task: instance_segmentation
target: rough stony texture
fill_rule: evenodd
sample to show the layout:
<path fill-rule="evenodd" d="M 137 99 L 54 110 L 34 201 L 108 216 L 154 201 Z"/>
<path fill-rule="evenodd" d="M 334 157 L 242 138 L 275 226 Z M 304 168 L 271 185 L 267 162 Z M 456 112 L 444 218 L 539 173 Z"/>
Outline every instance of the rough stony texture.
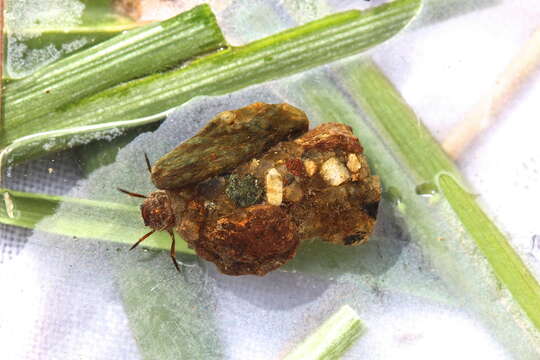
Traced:
<path fill-rule="evenodd" d="M 198 184 L 186 187 L 178 190 L 166 191 L 172 203 L 171 207 L 177 216 L 176 229 L 188 243 L 204 259 L 214 262 L 221 272 L 231 275 L 242 275 L 246 274 L 263 275 L 279 267 L 294 257 L 299 243 L 298 232 L 295 224 L 283 208 L 266 204 L 255 205 L 244 208 L 238 207 L 234 201 L 228 197 L 225 190 L 230 176 L 219 176 Z"/>
<path fill-rule="evenodd" d="M 286 164 L 287 169 L 292 175 L 302 177 L 300 176 L 305 176 L 306 172 L 306 170 L 303 163 L 301 159 L 297 158 L 293 158 L 286 160 L 285 164 Z"/>
<path fill-rule="evenodd" d="M 308 120 L 304 112 L 288 104 L 275 104 L 255 103 L 240 109 L 222 112 L 214 118 L 196 135 L 161 158 L 152 166 L 151 173 L 153 183 L 160 189 L 175 189 L 198 183 L 211 177 L 231 171 L 239 165 L 262 153 L 272 146 L 281 141 L 294 138 L 306 132 L 308 128 Z"/>
<path fill-rule="evenodd" d="M 290 185 L 286 186 L 284 189 L 284 193 L 285 201 L 292 202 L 296 202 L 301 201 L 304 195 L 303 192 L 302 188 L 299 183 L 295 182 Z"/>
<path fill-rule="evenodd" d="M 303 162 L 306 172 L 307 175 L 309 176 L 313 176 L 317 171 L 317 166 L 315 162 L 309 159 L 307 159 L 303 161 Z"/>
<path fill-rule="evenodd" d="M 352 133 L 351 127 L 338 123 L 326 123 L 319 126 L 295 141 L 298 144 L 302 146 L 304 150 L 317 149 L 322 151 L 335 149 L 336 148 L 352 153 L 362 153 L 363 149 L 358 140 Z"/>
<path fill-rule="evenodd" d="M 271 205 L 277 206 L 281 205 L 283 197 L 283 182 L 281 174 L 274 168 L 271 168 L 266 175 L 266 195 L 267 203 Z"/>
<path fill-rule="evenodd" d="M 258 275 L 264 275 L 269 272 L 276 269 L 294 257 L 299 243 L 298 236 L 295 225 L 284 210 L 279 207 L 268 205 L 255 205 L 241 211 L 237 211 L 221 218 L 205 227 L 202 236 L 204 241 L 199 241 L 196 248 L 198 255 L 207 260 L 214 262 L 223 273 L 233 275 L 251 274 Z"/>
<path fill-rule="evenodd" d="M 347 181 L 350 177 L 349 172 L 343 163 L 334 157 L 332 157 L 325 161 L 321 166 L 320 174 L 325 181 L 330 185 L 334 186 L 338 186 Z"/>
<path fill-rule="evenodd" d="M 348 126 L 336 123 L 325 123 L 306 133 L 307 119 L 304 113 L 286 104 L 272 105 L 257 103 L 244 108 L 219 114 L 198 134 L 159 160 L 152 169 L 152 178 L 158 187 L 167 188 L 153 193 L 143 202 L 142 213 L 146 225 L 156 230 L 177 230 L 199 256 L 215 263 L 221 272 L 231 275 L 264 275 L 282 265 L 294 257 L 300 240 L 317 239 L 343 245 L 358 245 L 366 242 L 374 227 L 382 189 L 378 177 L 372 176 L 361 145 Z"/>
<path fill-rule="evenodd" d="M 297 227 L 300 240 L 317 238 L 338 244 L 349 245 L 357 245 L 366 242 L 374 227 L 381 189 L 378 177 L 371 175 L 367 161 L 362 152 L 363 150 L 358 140 L 353 134 L 351 128 L 343 124 L 327 123 L 319 126 L 293 141 L 282 142 L 273 147 L 250 164 L 243 164 L 236 169 L 235 173 L 248 173 L 262 180 L 268 170 L 274 168 L 280 173 L 284 183 L 282 208 L 285 209 Z M 355 158 L 353 167 L 346 168 L 352 154 Z"/>
<path fill-rule="evenodd" d="M 228 197 L 239 207 L 247 207 L 261 202 L 263 197 L 264 191 L 260 185 L 258 179 L 249 174 L 244 175 L 232 174 L 231 175 L 228 180 L 225 191 Z"/>
<path fill-rule="evenodd" d="M 316 238 L 342 245 L 357 245 L 365 242 L 373 231 L 381 190 L 378 178 L 371 175 L 360 145 L 350 128 L 340 124 L 326 124 L 312 130 L 296 140 L 280 142 L 257 158 L 249 159 L 228 174 L 216 176 L 196 184 L 167 192 L 178 220 L 176 229 L 196 252 L 200 256 L 215 263 L 223 273 L 234 275 L 250 274 L 263 275 L 290 260 L 294 255 L 299 241 Z M 348 168 L 346 163 L 351 162 L 351 154 L 355 156 L 355 165 Z M 258 196 L 261 188 L 264 194 Z M 319 169 L 312 172 L 308 168 Z M 331 141 L 331 146 L 324 142 Z"/>
<path fill-rule="evenodd" d="M 357 154 L 350 153 L 347 158 L 347 163 L 346 165 L 348 169 L 352 172 L 357 172 L 361 169 L 362 165 L 357 156 L 355 155 Z"/>

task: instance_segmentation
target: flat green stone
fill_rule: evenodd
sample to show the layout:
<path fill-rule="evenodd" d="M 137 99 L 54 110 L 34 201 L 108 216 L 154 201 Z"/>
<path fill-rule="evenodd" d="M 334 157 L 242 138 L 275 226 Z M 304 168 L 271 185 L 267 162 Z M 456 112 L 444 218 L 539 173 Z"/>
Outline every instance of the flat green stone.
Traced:
<path fill-rule="evenodd" d="M 276 104 L 255 103 L 246 107 L 236 110 L 222 112 L 212 119 L 198 134 L 183 143 L 161 158 L 152 166 L 151 173 L 152 181 L 158 189 L 175 189 L 200 182 L 211 177 L 231 171 L 242 163 L 262 153 L 278 142 L 298 137 L 308 130 L 309 122 L 304 112 L 286 103 Z"/>

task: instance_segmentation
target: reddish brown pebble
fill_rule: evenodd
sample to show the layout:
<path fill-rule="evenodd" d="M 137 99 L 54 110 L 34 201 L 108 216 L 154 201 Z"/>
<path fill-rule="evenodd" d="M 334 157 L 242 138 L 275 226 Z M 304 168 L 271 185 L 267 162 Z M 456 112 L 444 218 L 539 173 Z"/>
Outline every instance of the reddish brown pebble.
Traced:
<path fill-rule="evenodd" d="M 191 246 L 196 249 L 198 255 L 207 260 L 214 262 L 222 273 L 232 275 L 242 275 L 246 274 L 263 275 L 279 267 L 294 257 L 299 243 L 296 228 L 285 211 L 278 207 L 267 205 L 255 205 L 221 218 L 215 222 L 207 223 L 199 240 L 190 242 Z"/>
<path fill-rule="evenodd" d="M 301 159 L 297 158 L 291 158 L 293 159 L 288 159 L 285 164 L 287 168 L 292 175 L 301 177 L 306 175 L 304 165 Z"/>
<path fill-rule="evenodd" d="M 307 150 L 314 148 L 316 148 L 322 151 L 340 149 L 352 153 L 362 153 L 363 149 L 358 139 L 352 133 L 352 127 L 338 123 L 325 123 L 315 128 L 296 140 L 295 142 Z"/>

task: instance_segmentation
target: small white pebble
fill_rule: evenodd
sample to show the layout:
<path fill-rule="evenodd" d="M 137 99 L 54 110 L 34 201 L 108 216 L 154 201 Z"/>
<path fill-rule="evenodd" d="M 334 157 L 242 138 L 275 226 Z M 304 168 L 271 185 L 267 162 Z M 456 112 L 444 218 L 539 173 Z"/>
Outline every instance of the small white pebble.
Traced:
<path fill-rule="evenodd" d="M 320 173 L 324 180 L 330 185 L 334 186 L 338 186 L 343 183 L 349 179 L 349 172 L 343 163 L 342 163 L 333 156 L 322 164 Z"/>
<path fill-rule="evenodd" d="M 266 175 L 266 195 L 268 204 L 272 205 L 277 206 L 281 205 L 283 197 L 283 184 L 281 175 L 275 168 L 271 168 Z"/>
<path fill-rule="evenodd" d="M 303 161 L 304 165 L 307 175 L 311 177 L 312 176 L 316 173 L 317 169 L 317 166 L 315 162 L 311 160 L 308 159 Z"/>
<path fill-rule="evenodd" d="M 356 154 L 352 153 L 348 154 L 347 167 L 351 172 L 356 172 L 360 170 L 362 166 Z"/>
<path fill-rule="evenodd" d="M 260 165 L 260 161 L 257 159 L 253 158 L 249 164 L 249 167 L 251 172 L 255 171 L 256 168 Z"/>

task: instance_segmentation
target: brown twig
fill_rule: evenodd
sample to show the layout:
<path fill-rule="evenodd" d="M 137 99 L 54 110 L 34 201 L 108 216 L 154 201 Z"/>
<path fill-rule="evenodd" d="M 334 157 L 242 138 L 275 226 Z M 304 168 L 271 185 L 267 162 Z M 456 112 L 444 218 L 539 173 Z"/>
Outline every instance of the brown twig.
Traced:
<path fill-rule="evenodd" d="M 540 66 L 540 28 L 538 28 L 524 46 L 518 53 L 500 76 L 493 90 L 482 99 L 466 114 L 464 119 L 453 129 L 443 142 L 442 146 L 449 155 L 456 160 L 464 151 L 481 133 L 492 125 L 497 116 L 503 110 L 505 106 L 517 93 L 521 87 L 526 81 Z"/>

